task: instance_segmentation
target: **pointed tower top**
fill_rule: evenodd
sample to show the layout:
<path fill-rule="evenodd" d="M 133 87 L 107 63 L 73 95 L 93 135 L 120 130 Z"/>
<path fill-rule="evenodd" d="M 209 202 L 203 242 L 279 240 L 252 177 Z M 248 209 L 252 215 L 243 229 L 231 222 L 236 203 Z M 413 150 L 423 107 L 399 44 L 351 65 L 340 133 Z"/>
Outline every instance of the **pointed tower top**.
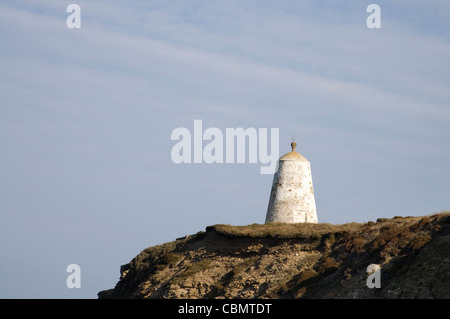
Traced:
<path fill-rule="evenodd" d="M 292 144 L 291 145 L 292 151 L 282 156 L 279 160 L 288 161 L 308 161 L 306 158 L 294 150 L 296 149 L 297 143 L 294 141 L 290 143 Z M 294 138 L 292 139 L 294 140 Z"/>

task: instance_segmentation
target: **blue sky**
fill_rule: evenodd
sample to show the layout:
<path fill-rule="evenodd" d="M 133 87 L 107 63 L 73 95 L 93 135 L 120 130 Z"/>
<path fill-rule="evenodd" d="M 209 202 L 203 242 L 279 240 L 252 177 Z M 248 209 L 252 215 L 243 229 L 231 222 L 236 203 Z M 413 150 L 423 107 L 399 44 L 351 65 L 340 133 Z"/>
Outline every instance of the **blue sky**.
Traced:
<path fill-rule="evenodd" d="M 74 1 L 16 1 L 0 3 L 0 152 L 0 298 L 96 298 L 97 291 L 112 288 L 119 278 L 119 267 L 147 247 L 203 230 L 206 226 L 221 223 L 240 225 L 264 222 L 273 176 L 259 174 L 260 164 L 174 164 L 171 160 L 171 131 L 178 127 L 193 129 L 194 119 L 202 119 L 204 128 L 280 128 L 280 155 L 289 151 L 292 135 L 297 138 L 298 149 L 311 163 L 319 223 L 364 222 L 382 217 L 425 215 L 450 209 L 449 187 L 450 129 L 450 26 L 448 1 L 377 1 L 381 9 L 381 29 L 366 28 L 366 6 L 373 2 L 349 1 L 77 1 L 81 8 L 81 29 L 66 28 L 66 7 Z M 81 266 L 81 289 L 66 288 L 66 266 L 75 263 Z"/>

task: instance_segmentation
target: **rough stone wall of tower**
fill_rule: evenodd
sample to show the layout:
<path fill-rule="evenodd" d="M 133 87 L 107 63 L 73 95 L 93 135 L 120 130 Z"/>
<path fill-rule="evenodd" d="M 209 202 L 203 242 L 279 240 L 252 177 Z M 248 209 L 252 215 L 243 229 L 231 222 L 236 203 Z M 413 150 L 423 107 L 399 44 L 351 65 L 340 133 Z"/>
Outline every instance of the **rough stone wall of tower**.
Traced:
<path fill-rule="evenodd" d="M 265 223 L 272 222 L 297 223 L 318 223 L 313 187 L 310 162 L 300 154 L 295 151 L 296 144 L 292 143 L 292 152 L 281 157 L 279 161 L 279 168 L 274 176 Z"/>

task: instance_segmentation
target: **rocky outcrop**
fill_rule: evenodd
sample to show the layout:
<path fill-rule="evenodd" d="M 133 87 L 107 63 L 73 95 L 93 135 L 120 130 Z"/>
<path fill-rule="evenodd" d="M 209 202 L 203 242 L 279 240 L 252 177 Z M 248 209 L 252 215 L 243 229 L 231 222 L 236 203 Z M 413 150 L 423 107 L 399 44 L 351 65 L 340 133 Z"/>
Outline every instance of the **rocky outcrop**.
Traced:
<path fill-rule="evenodd" d="M 379 219 L 375 222 L 334 225 L 321 223 L 317 224 L 288 224 L 274 223 L 243 226 L 217 225 L 207 227 L 205 231 L 167 243 L 145 249 L 129 263 L 120 267 L 120 279 L 114 289 L 99 292 L 99 298 L 284 298 L 450 298 L 450 212 L 422 217 L 395 217 L 391 219 Z M 372 263 L 380 266 L 380 288 L 367 288 L 367 267 Z"/>

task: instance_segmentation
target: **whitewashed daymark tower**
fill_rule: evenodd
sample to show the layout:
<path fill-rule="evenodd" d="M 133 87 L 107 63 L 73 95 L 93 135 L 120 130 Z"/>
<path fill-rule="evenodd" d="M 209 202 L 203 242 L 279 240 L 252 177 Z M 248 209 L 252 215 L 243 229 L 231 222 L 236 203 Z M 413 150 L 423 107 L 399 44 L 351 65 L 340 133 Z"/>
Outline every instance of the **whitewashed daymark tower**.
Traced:
<path fill-rule="evenodd" d="M 274 176 L 265 223 L 273 222 L 292 223 L 318 223 L 311 173 L 310 162 L 303 156 L 295 151 L 297 143 L 291 142 L 292 151 L 286 154 L 280 158 L 278 163 L 279 167 Z"/>

